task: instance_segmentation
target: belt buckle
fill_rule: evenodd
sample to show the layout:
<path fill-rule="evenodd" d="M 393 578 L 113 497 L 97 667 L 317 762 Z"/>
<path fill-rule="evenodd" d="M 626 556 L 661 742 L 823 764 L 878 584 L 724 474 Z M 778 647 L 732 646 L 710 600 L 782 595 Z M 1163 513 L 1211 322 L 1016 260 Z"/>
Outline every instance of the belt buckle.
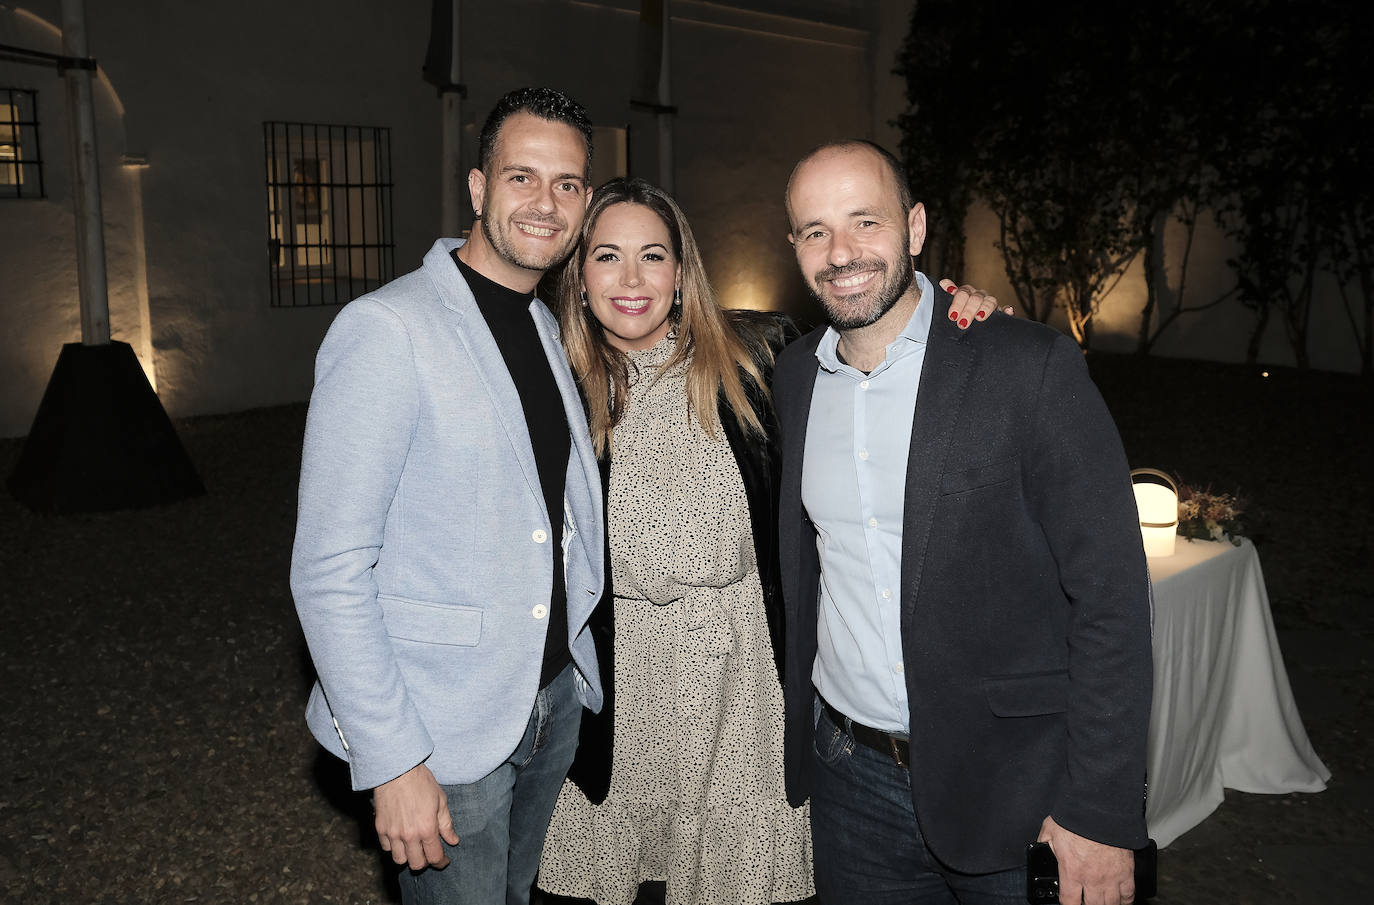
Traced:
<path fill-rule="evenodd" d="M 893 734 L 886 734 L 889 745 L 891 755 L 896 765 L 901 768 L 907 768 L 909 765 L 902 760 L 898 744 L 898 740 Z"/>

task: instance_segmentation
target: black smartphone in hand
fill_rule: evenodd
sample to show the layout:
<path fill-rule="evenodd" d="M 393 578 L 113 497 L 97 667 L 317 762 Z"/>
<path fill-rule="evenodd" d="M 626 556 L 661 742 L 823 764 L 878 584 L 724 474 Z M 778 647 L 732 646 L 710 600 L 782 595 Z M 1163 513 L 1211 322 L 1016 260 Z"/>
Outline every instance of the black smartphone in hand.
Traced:
<path fill-rule="evenodd" d="M 1059 882 L 1057 860 L 1048 843 L 1038 842 L 1027 845 L 1027 901 L 1033 905 L 1059 902 L 1058 887 Z"/>
<path fill-rule="evenodd" d="M 1048 843 L 1037 842 L 1027 845 L 1027 900 L 1030 905 L 1046 905 L 1050 903 L 1059 903 L 1059 881 L 1057 859 Z M 1135 861 L 1135 898 L 1139 900 L 1155 897 L 1157 893 L 1157 846 L 1152 838 L 1145 847 L 1134 851 Z"/>

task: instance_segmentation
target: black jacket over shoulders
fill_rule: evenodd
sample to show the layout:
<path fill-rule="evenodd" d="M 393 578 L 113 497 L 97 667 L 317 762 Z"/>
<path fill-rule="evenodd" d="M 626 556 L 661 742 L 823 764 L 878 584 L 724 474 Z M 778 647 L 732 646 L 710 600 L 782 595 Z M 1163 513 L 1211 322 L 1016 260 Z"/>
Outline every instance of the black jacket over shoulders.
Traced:
<path fill-rule="evenodd" d="M 781 461 L 777 417 L 766 392 L 741 371 L 741 379 L 751 407 L 767 432 L 763 439 L 743 429 L 721 395 L 718 402 L 718 418 L 732 450 L 745 489 L 771 644 L 780 682 L 784 675 L 784 617 L 778 558 L 777 514 L 779 498 L 779 472 Z M 594 638 L 605 699 L 600 713 L 583 712 L 577 754 L 568 776 L 595 805 L 603 802 L 608 792 L 612 770 L 615 698 L 614 682 L 614 607 L 608 534 L 605 591 L 588 624 Z M 781 315 L 748 311 L 729 311 L 732 321 L 764 335 L 775 356 L 798 333 L 790 321 Z M 609 491 L 609 457 L 600 462 L 604 490 Z M 771 380 L 771 365 L 762 367 L 765 384 Z"/>
<path fill-rule="evenodd" d="M 1115 427 L 1074 342 L 1044 325 L 997 314 L 963 334 L 942 316 L 933 319 L 921 376 L 907 464 L 901 557 L 901 635 L 910 720 L 910 772 L 914 808 L 926 843 L 943 864 L 961 872 L 980 873 L 1015 868 L 1047 815 L 1072 832 L 1108 844 L 1133 849 L 1146 843 L 1143 798 L 1152 673 L 1149 583 L 1125 455 Z M 795 806 L 810 794 L 814 726 L 811 669 L 817 653 L 818 559 L 816 532 L 801 501 L 803 464 L 821 330 L 789 345 L 777 362 L 772 385 L 783 445 L 779 539 L 786 609 L 785 758 L 789 799 Z"/>

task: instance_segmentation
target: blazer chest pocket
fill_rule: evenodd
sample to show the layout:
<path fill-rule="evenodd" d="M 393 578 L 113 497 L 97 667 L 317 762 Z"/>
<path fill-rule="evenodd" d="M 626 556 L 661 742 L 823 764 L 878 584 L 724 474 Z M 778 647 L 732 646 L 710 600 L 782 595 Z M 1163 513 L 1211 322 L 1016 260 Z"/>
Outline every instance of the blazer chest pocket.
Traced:
<path fill-rule="evenodd" d="M 998 717 L 1029 717 L 1066 712 L 1069 692 L 1069 678 L 1066 669 L 1048 672 L 986 677 L 982 680 L 984 696 L 992 712 Z"/>
<path fill-rule="evenodd" d="M 945 495 L 961 493 L 1010 481 L 1019 476 L 1019 458 L 1014 457 L 965 469 L 945 472 L 941 477 L 940 492 Z"/>
<path fill-rule="evenodd" d="M 482 608 L 469 606 L 433 603 L 380 594 L 378 600 L 382 610 L 387 633 L 392 638 L 426 643 L 462 646 L 476 646 L 480 640 L 483 617 Z"/>

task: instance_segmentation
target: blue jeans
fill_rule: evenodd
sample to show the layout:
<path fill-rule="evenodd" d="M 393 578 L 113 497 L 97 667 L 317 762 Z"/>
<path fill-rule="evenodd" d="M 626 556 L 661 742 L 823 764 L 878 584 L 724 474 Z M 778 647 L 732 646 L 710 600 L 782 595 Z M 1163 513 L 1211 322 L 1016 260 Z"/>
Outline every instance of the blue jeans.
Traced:
<path fill-rule="evenodd" d="M 940 863 L 926 846 L 915 815 L 909 769 L 897 766 L 890 756 L 858 743 L 821 709 L 816 728 L 814 748 L 814 782 L 811 798 L 814 870 L 818 901 L 823 905 L 863 902 L 868 905 L 1022 905 L 1026 902 L 1026 874 L 1024 868 L 979 875 L 961 874 Z"/>
<path fill-rule="evenodd" d="M 528 905 L 547 829 L 561 787 L 576 750 L 582 707 L 576 692 L 571 664 L 550 684 L 538 692 L 526 731 L 515 751 L 491 773 L 472 784 L 444 786 L 455 831 L 461 840 L 457 846 L 442 845 L 452 862 L 443 869 L 401 870 L 399 881 L 404 905 Z"/>

